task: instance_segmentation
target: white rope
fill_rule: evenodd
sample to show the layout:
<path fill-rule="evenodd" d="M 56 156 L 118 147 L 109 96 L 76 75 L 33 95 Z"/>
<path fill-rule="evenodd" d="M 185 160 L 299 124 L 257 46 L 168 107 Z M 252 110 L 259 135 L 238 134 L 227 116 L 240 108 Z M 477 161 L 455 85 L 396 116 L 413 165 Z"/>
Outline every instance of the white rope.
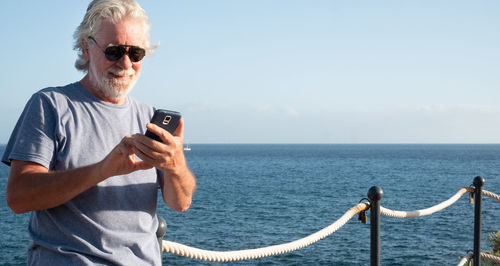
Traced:
<path fill-rule="evenodd" d="M 463 266 L 472 258 L 473 254 L 474 253 L 470 252 L 468 254 L 461 259 L 457 265 L 458 266 Z"/>
<path fill-rule="evenodd" d="M 211 261 L 224 262 L 259 258 L 281 254 L 293 251 L 310 245 L 324 238 L 338 230 L 344 225 L 355 215 L 359 212 L 367 210 L 369 207 L 369 203 L 360 203 L 350 209 L 340 218 L 332 224 L 315 233 L 301 239 L 287 243 L 260 248 L 234 251 L 214 251 L 204 250 L 169 241 L 163 240 L 162 245 L 162 251 L 200 260 Z"/>
<path fill-rule="evenodd" d="M 350 209 L 340 218 L 332 224 L 315 233 L 301 239 L 293 241 L 288 243 L 253 249 L 230 251 L 213 251 L 200 249 L 169 241 L 162 240 L 162 251 L 194 259 L 209 261 L 226 262 L 231 261 L 253 259 L 276 255 L 290 252 L 310 245 L 322 239 L 335 232 L 348 222 L 357 213 L 368 210 L 370 205 L 369 203 L 360 203 Z M 432 207 L 420 210 L 412 211 L 396 211 L 385 208 L 381 206 L 380 209 L 382 215 L 398 218 L 411 218 L 429 215 L 442 210 L 450 206 L 454 203 L 464 194 L 468 192 L 472 193 L 476 190 L 472 187 L 466 187 L 460 189 L 457 193 L 447 200 Z M 482 195 L 492 198 L 500 202 L 500 196 L 486 190 L 482 190 Z M 487 258 L 493 261 L 500 262 L 500 258 L 486 253 L 481 253 L 481 257 Z M 464 265 L 473 255 L 469 254 L 460 261 L 459 265 Z"/>
<path fill-rule="evenodd" d="M 500 263 L 500 257 L 490 254 L 481 252 L 480 255 L 481 258 L 485 259 L 498 263 Z M 473 252 L 469 252 L 465 257 L 461 259 L 457 266 L 463 266 L 471 260 L 473 256 Z"/>
<path fill-rule="evenodd" d="M 474 253 L 470 252 L 468 254 L 461 259 L 457 265 L 458 266 L 463 266 L 472 258 L 473 254 Z"/>
<path fill-rule="evenodd" d="M 487 259 L 494 262 L 499 263 L 500 263 L 500 257 L 490 254 L 486 253 L 481 253 L 481 258 Z"/>
<path fill-rule="evenodd" d="M 473 186 L 460 189 L 454 196 L 449 199 L 439 204 L 429 208 L 420 210 L 412 211 L 397 211 L 388 209 L 380 206 L 381 214 L 387 216 L 397 218 L 411 218 L 429 215 L 442 210 L 450 206 L 454 203 L 464 194 L 468 192 L 473 194 L 474 190 Z M 500 196 L 486 190 L 482 190 L 481 195 L 489 197 L 496 200 L 500 202 Z"/>
<path fill-rule="evenodd" d="M 429 208 L 420 210 L 412 211 L 396 211 L 385 208 L 381 206 L 380 208 L 381 214 L 387 216 L 397 218 L 410 218 L 424 216 L 429 215 L 442 210 L 448 207 L 454 203 L 464 194 L 468 192 L 474 192 L 474 188 L 466 187 L 468 188 L 463 188 L 459 190 L 456 194 L 449 199 L 439 204 Z"/>
<path fill-rule="evenodd" d="M 495 193 L 489 191 L 483 190 L 482 191 L 482 195 L 485 196 L 489 197 L 496 200 L 500 202 L 500 196 L 495 194 Z"/>

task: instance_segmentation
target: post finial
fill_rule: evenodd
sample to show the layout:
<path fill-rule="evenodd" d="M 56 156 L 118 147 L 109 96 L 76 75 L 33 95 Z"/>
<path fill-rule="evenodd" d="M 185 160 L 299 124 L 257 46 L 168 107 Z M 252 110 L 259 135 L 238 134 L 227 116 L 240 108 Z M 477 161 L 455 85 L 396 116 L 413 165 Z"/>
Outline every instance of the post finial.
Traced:
<path fill-rule="evenodd" d="M 374 186 L 370 188 L 367 194 L 367 195 L 371 202 L 372 201 L 379 201 L 383 198 L 383 194 L 384 194 L 382 189 L 381 188 L 377 186 Z"/>

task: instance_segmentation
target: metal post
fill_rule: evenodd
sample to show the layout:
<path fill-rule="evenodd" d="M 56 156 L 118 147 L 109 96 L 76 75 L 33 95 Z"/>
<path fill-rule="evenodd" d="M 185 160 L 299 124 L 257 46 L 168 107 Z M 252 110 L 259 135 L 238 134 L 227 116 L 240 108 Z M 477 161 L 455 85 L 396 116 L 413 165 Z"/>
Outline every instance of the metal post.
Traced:
<path fill-rule="evenodd" d="M 166 233 L 167 229 L 167 224 L 165 220 L 160 216 L 157 216 L 158 220 L 158 227 L 156 233 L 157 239 L 159 244 L 160 252 L 160 258 L 162 258 L 162 242 L 163 238 Z"/>
<path fill-rule="evenodd" d="M 376 186 L 372 186 L 368 191 L 367 195 L 370 201 L 370 258 L 371 266 L 380 266 L 380 201 L 383 196 L 383 192 L 381 188 Z"/>
<path fill-rule="evenodd" d="M 482 196 L 482 187 L 485 182 L 485 178 L 478 176 L 473 180 L 473 184 L 475 188 L 474 195 L 474 244 L 473 255 L 474 253 L 473 260 L 474 266 L 480 266 L 480 254 L 481 250 L 480 246 L 481 242 L 481 218 L 482 208 L 481 204 Z"/>

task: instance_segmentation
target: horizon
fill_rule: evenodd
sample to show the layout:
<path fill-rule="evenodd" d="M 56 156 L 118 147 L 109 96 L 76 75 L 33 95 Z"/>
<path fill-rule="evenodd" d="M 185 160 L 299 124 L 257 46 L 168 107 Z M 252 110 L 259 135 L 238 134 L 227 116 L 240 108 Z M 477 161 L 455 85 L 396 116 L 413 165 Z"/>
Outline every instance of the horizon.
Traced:
<path fill-rule="evenodd" d="M 491 0 L 476 2 L 460 0 L 401 2 L 387 0 L 375 3 L 364 1 L 355 3 L 318 0 L 308 1 L 240 1 L 220 0 L 207 2 L 198 0 L 158 2 L 153 0 L 138 0 L 151 19 L 151 44 L 160 44 L 153 55 L 144 59 L 142 75 L 130 96 L 155 107 L 180 111 L 185 119 L 184 143 L 195 144 L 486 144 L 500 144 L 500 56 L 498 27 L 500 23 L 500 2 Z M 16 22 L 0 29 L 1 36 L 11 36 L 1 44 L 2 51 L 15 51 L 7 54 L 1 68 L 5 96 L 0 99 L 0 143 L 6 143 L 24 106 L 32 94 L 45 87 L 60 86 L 80 80 L 84 75 L 73 67 L 76 56 L 73 46 L 72 34 L 82 19 L 89 1 L 71 1 L 56 0 L 49 2 L 31 2 L 28 6 L 8 1 L 3 10 L 4 20 Z"/>
<path fill-rule="evenodd" d="M 237 143 L 189 143 L 183 142 L 184 146 L 199 145 L 257 145 L 255 146 L 262 145 L 330 145 L 334 146 L 347 145 L 353 146 L 374 145 L 372 146 L 381 145 L 392 145 L 396 146 L 398 145 L 405 146 L 403 145 L 412 146 L 451 146 L 455 145 L 456 146 L 485 146 L 500 145 L 500 143 L 296 143 Z M 0 143 L 0 146 L 4 147 L 8 143 Z"/>

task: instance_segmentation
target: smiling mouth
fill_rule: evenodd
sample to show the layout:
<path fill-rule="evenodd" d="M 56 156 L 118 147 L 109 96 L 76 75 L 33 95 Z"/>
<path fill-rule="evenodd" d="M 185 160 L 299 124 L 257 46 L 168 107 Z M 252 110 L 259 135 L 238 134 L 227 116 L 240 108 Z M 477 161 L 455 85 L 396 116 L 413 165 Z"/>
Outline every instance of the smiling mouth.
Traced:
<path fill-rule="evenodd" d="M 118 79 L 132 78 L 130 77 L 133 75 L 118 75 L 111 72 L 109 73 L 111 77 L 111 78 Z"/>
<path fill-rule="evenodd" d="M 108 73 L 111 78 L 118 79 L 125 79 L 129 78 L 130 79 L 134 77 L 135 71 L 132 69 L 130 69 L 126 70 L 115 67 L 108 70 Z"/>

